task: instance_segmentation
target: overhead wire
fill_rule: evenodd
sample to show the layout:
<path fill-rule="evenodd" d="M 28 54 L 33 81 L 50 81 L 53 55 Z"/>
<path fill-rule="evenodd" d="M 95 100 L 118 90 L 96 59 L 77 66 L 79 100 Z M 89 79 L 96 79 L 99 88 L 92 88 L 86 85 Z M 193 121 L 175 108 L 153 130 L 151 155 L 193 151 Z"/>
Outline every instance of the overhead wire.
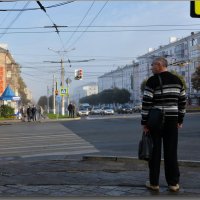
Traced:
<path fill-rule="evenodd" d="M 5 17 L 4 17 L 0 23 L 0 26 L 4 23 L 11 13 L 12 12 L 8 12 Z M 14 7 L 13 5 L 13 9 L 17 4 L 19 2 L 15 2 Z"/>
<path fill-rule="evenodd" d="M 29 11 L 34 10 L 38 10 L 41 8 L 33 8 L 23 9 L 25 8 L 21 9 L 15 9 L 11 8 L 13 9 L 0 9 L 1 13 L 2 12 L 10 11 L 8 12 L 17 11 Z M 70 0 L 72 1 L 64 2 L 60 3 L 49 6 L 43 7 L 46 9 L 57 7 L 62 6 L 73 2 L 76 0 Z"/>
<path fill-rule="evenodd" d="M 78 26 L 77 26 L 75 30 L 71 35 L 70 37 L 65 44 L 65 46 L 70 42 L 73 36 L 74 36 L 78 29 L 81 25 L 85 19 L 92 8 L 95 2 L 96 1 L 93 1 L 89 8 L 82 19 Z"/>
<path fill-rule="evenodd" d="M 179 27 L 196 26 L 200 26 L 200 24 L 181 24 L 183 25 L 179 24 L 153 24 L 149 25 L 104 25 L 92 26 L 91 24 L 90 28 L 138 28 L 145 27 L 143 28 L 148 27 L 177 27 L 181 26 Z M 39 26 L 37 27 L 24 27 L 6 28 L 0 27 L 0 29 L 10 29 L 8 30 L 17 29 L 15 30 L 20 29 L 37 29 L 52 28 L 52 26 Z M 83 25 L 81 26 L 77 25 L 79 26 L 70 25 L 72 26 L 66 25 L 61 25 L 56 27 L 63 28 L 84 28 L 89 26 L 83 26 Z"/>
<path fill-rule="evenodd" d="M 8 26 L 6 30 L 5 28 L 5 31 L 2 33 L 1 34 L 0 39 L 7 33 L 8 29 L 9 28 L 13 25 L 20 16 L 22 13 L 22 11 L 20 11 L 17 15 L 11 22 Z M 27 2 L 24 6 L 23 8 L 26 8 L 30 3 L 30 1 L 27 1 Z"/>
<path fill-rule="evenodd" d="M 132 30 L 134 29 L 118 30 L 91 30 L 77 31 L 79 30 L 75 31 L 78 32 L 82 33 L 81 36 L 85 33 L 112 33 L 117 32 L 115 33 L 126 32 L 160 32 L 177 31 L 200 31 L 200 28 L 196 29 L 192 28 L 194 29 L 138 29 Z M 5 31 L 0 33 L 1 34 L 5 35 L 6 34 L 43 34 L 54 33 L 58 31 L 37 31 L 27 32 L 29 31 L 23 32 L 9 32 Z M 68 48 L 68 49 L 77 43 L 80 37 Z M 59 34 L 60 32 L 64 33 L 69 32 L 75 32 L 73 31 L 60 31 L 59 29 Z M 64 46 L 63 40 L 60 38 L 64 49 L 67 49 Z"/>
<path fill-rule="evenodd" d="M 83 35 L 94 22 L 100 14 L 107 4 L 109 0 L 107 0 L 99 11 L 90 23 L 86 28 L 84 32 L 82 32 L 82 33 L 71 45 L 67 48 L 70 48 L 78 42 L 79 39 L 80 41 L 80 39 Z"/>
<path fill-rule="evenodd" d="M 43 10 L 46 15 L 49 19 L 53 25 L 53 26 L 55 29 L 55 31 L 57 34 L 61 43 L 63 50 L 65 50 L 64 42 L 63 41 L 59 33 L 58 27 L 57 26 L 54 22 L 53 20 L 47 12 L 45 8 L 40 2 L 41 1 L 36 1 L 40 7 L 41 9 L 42 10 Z"/>

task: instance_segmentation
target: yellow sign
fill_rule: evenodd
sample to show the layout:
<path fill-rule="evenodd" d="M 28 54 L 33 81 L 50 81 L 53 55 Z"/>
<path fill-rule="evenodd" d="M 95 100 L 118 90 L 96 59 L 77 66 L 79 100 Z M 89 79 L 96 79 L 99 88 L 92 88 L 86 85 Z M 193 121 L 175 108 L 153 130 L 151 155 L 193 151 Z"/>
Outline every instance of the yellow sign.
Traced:
<path fill-rule="evenodd" d="M 200 0 L 196 1 L 190 1 L 190 16 L 194 18 L 200 18 Z"/>
<path fill-rule="evenodd" d="M 68 94 L 68 88 L 61 88 L 60 91 L 60 95 L 63 96 L 67 96 Z"/>
<path fill-rule="evenodd" d="M 198 15 L 200 15 L 200 1 L 196 1 L 194 2 L 195 4 L 195 13 Z"/>

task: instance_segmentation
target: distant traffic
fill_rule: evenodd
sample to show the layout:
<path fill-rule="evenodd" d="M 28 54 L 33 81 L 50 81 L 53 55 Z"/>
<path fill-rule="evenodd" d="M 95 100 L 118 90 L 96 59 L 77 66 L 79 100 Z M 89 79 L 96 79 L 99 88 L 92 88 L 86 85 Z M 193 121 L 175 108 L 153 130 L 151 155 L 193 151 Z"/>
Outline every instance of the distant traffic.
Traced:
<path fill-rule="evenodd" d="M 141 108 L 142 108 L 141 104 L 129 105 L 131 104 L 118 105 L 116 106 L 112 104 L 110 105 L 105 105 L 105 104 L 96 106 L 98 105 L 93 106 L 88 104 L 89 103 L 83 103 L 85 104 L 80 104 L 78 108 L 77 109 L 77 116 L 81 116 L 80 117 L 84 116 L 95 115 L 106 115 L 123 114 L 130 114 L 138 112 L 139 113 L 141 112 Z"/>

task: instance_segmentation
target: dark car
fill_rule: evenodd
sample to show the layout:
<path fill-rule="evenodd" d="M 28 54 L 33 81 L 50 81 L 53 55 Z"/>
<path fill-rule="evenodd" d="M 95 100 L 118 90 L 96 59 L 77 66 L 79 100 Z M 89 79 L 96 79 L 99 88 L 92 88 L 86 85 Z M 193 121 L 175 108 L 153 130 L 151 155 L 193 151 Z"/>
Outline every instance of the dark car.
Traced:
<path fill-rule="evenodd" d="M 126 114 L 131 113 L 129 114 L 133 113 L 133 111 L 131 107 L 127 105 L 124 105 L 120 107 L 117 112 L 120 114 Z"/>

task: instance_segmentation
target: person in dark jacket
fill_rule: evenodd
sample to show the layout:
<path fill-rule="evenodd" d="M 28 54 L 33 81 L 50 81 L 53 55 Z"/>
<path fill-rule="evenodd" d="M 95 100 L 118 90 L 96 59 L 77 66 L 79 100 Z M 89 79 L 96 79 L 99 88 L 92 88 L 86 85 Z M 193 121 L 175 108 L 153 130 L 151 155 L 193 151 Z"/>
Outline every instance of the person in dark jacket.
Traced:
<path fill-rule="evenodd" d="M 28 122 L 30 122 L 32 117 L 32 111 L 30 106 L 28 106 L 27 111 L 27 118 Z"/>
<path fill-rule="evenodd" d="M 32 110 L 32 118 L 34 122 L 35 120 L 36 122 L 37 118 L 36 114 L 37 110 L 35 105 L 33 105 L 31 112 Z"/>
<path fill-rule="evenodd" d="M 70 118 L 74 117 L 72 116 L 73 106 L 71 102 L 68 106 L 69 116 Z"/>
<path fill-rule="evenodd" d="M 75 104 L 72 104 L 72 115 L 73 119 L 75 116 L 75 112 L 76 108 L 75 109 Z"/>
<path fill-rule="evenodd" d="M 153 190 L 159 190 L 159 180 L 160 170 L 161 154 L 162 144 L 163 142 L 164 158 L 165 177 L 170 191 L 179 191 L 179 180 L 180 174 L 179 170 L 177 154 L 178 138 L 178 128 L 182 128 L 185 111 L 186 100 L 185 91 L 183 84 L 179 78 L 175 75 L 167 71 L 168 64 L 166 59 L 162 57 L 156 57 L 152 64 L 152 71 L 154 75 L 150 77 L 147 81 L 144 92 L 142 106 L 142 112 L 141 110 L 142 118 L 141 123 L 143 127 L 143 131 L 147 134 L 151 134 L 153 142 L 153 153 L 152 157 L 149 161 L 149 181 L 146 182 L 146 188 Z M 164 124 L 162 128 L 158 130 L 150 130 L 147 124 L 149 110 L 153 107 L 165 110 L 165 120 Z M 161 89 L 158 74 L 161 78 L 163 87 L 163 93 L 161 93 Z"/>

